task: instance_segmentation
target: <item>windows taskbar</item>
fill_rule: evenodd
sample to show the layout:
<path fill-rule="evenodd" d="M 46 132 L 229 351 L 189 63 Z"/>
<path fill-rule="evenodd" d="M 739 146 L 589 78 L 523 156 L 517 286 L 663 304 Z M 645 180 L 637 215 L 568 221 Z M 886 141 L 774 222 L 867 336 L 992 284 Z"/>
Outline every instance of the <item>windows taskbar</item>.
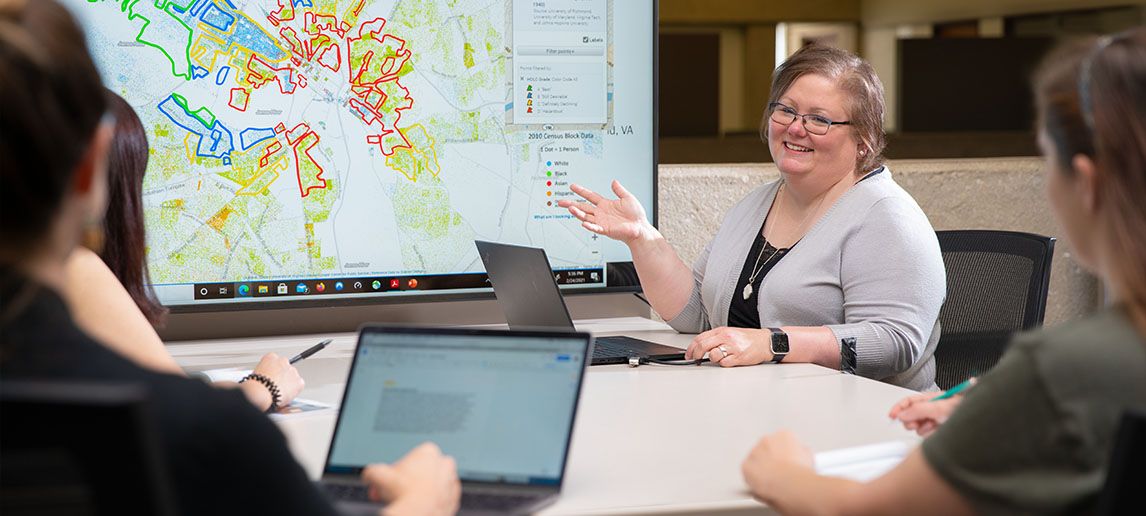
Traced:
<path fill-rule="evenodd" d="M 485 288 L 491 287 L 486 273 L 466 273 L 460 274 L 377 276 L 278 280 L 260 280 L 237 282 L 196 283 L 192 285 L 195 301 L 245 298 L 296 298 L 319 295 L 357 295 L 409 291 L 434 291 Z M 555 282 L 559 285 L 603 285 L 605 281 L 604 268 L 553 270 Z"/>

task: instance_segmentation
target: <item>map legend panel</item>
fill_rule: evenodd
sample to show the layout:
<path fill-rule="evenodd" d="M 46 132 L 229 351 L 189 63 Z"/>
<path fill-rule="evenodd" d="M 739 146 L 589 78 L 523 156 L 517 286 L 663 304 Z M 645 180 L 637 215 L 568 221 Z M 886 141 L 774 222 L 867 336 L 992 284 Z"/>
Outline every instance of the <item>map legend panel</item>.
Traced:
<path fill-rule="evenodd" d="M 546 174 L 545 181 L 548 194 L 551 196 L 546 206 L 558 207 L 557 202 L 562 199 L 575 199 L 575 194 L 568 189 L 570 184 L 568 178 L 569 162 L 560 159 L 546 160 Z"/>
<path fill-rule="evenodd" d="M 513 124 L 604 124 L 608 122 L 607 0 L 513 0 Z"/>

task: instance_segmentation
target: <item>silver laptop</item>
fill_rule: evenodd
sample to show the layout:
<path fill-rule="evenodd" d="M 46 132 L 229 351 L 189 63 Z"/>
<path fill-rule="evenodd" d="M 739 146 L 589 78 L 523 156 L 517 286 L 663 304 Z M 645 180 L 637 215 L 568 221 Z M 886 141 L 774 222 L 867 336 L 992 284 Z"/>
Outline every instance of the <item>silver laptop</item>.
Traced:
<path fill-rule="evenodd" d="M 380 506 L 369 501 L 359 475 L 366 464 L 381 462 L 392 463 L 421 443 L 430 440 L 455 459 L 462 484 L 461 514 L 515 514 L 532 512 L 556 500 L 562 486 L 573 425 L 592 339 L 589 333 L 377 326 L 362 327 L 322 477 L 321 486 L 345 514 L 376 514 Z"/>
<path fill-rule="evenodd" d="M 497 299 L 510 328 L 551 328 L 572 331 L 575 327 L 555 280 L 544 249 L 483 241 L 475 241 Z M 680 360 L 685 357 L 682 349 L 624 336 L 597 337 L 590 365 L 622 364 L 630 362 L 630 358 L 649 358 L 657 360 Z"/>

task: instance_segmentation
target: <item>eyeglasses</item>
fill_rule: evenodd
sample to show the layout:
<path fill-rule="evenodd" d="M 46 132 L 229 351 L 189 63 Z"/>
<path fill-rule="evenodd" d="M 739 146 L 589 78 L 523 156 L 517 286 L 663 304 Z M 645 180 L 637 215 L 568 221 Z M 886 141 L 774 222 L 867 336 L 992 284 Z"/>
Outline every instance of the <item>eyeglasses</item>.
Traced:
<path fill-rule="evenodd" d="M 821 115 L 811 114 L 800 114 L 795 109 L 778 102 L 773 102 L 768 105 L 770 112 L 770 119 L 775 122 L 781 125 L 787 126 L 793 123 L 797 118 L 801 118 L 804 129 L 813 134 L 820 135 L 826 135 L 832 125 L 849 125 L 851 121 L 834 121 Z"/>

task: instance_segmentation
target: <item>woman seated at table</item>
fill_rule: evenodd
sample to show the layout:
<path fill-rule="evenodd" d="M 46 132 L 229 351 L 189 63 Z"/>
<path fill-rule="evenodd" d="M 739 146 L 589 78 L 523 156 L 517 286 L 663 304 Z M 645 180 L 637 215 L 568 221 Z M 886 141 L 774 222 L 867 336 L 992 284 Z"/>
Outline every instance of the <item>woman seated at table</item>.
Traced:
<path fill-rule="evenodd" d="M 95 340 L 140 366 L 160 372 L 184 375 L 183 371 L 167 351 L 155 328 L 163 324 L 167 311 L 155 298 L 149 283 L 145 259 L 145 233 L 141 192 L 149 154 L 146 133 L 136 113 L 124 99 L 110 91 L 106 91 L 109 110 L 116 123 L 108 157 L 109 208 L 102 224 L 89 226 L 86 236 L 91 247 L 99 249 L 99 255 L 82 245 L 73 251 L 66 264 L 67 281 L 61 294 L 67 302 L 77 325 Z M 252 371 L 263 379 L 244 383 L 218 382 L 219 387 L 236 387 L 259 409 L 268 410 L 289 404 L 304 387 L 305 382 L 287 358 L 271 353 L 264 356 Z M 277 400 L 271 395 L 274 390 L 280 394 Z"/>
<path fill-rule="evenodd" d="M 606 198 L 577 184 L 571 188 L 588 202 L 560 201 L 588 230 L 624 242 L 629 247 L 646 296 L 657 313 L 679 332 L 699 334 L 686 351 L 687 358 L 707 357 L 725 367 L 770 362 L 811 362 L 918 390 L 935 388 L 933 351 L 939 338 L 938 313 L 945 296 L 945 272 L 935 232 L 919 206 L 895 181 L 883 161 L 883 87 L 871 66 L 857 56 L 835 48 L 813 45 L 800 49 L 776 70 L 760 130 L 782 178 L 757 188 L 728 212 L 717 233 L 690 269 L 647 219 L 641 203 L 614 180 L 612 187 L 618 199 Z"/>
<path fill-rule="evenodd" d="M 114 129 L 99 75 L 86 48 L 84 34 L 65 9 L 52 0 L 0 0 L 0 190 L 4 197 L 0 205 L 0 376 L 4 381 L 43 380 L 138 384 L 148 389 L 150 414 L 158 429 L 157 444 L 166 460 L 178 514 L 232 514 L 317 515 L 335 512 L 293 458 L 282 433 L 237 392 L 211 388 L 198 381 L 142 368 L 99 344 L 77 327 L 61 294 L 66 289 L 65 265 L 87 227 L 101 223 L 106 203 L 106 160 Z M 457 509 L 460 492 L 455 463 L 431 444 L 424 444 L 393 465 L 372 465 L 362 475 L 376 499 L 388 500 L 387 514 L 451 514 Z M 77 424 L 77 431 L 99 431 Z"/>
<path fill-rule="evenodd" d="M 1045 157 L 1047 190 L 1051 206 L 1081 265 L 1100 276 L 1113 303 L 1084 320 L 1019 335 L 995 368 L 980 378 L 945 421 L 894 470 L 866 485 L 815 475 L 811 454 L 788 432 L 763 438 L 743 464 L 744 477 L 755 495 L 783 513 L 1018 514 L 1094 513 L 1118 425 L 1124 410 L 1146 410 L 1146 239 L 1146 117 L 1146 29 L 1140 28 L 1110 38 L 1090 39 L 1064 45 L 1049 56 L 1036 76 L 1039 144 Z"/>

